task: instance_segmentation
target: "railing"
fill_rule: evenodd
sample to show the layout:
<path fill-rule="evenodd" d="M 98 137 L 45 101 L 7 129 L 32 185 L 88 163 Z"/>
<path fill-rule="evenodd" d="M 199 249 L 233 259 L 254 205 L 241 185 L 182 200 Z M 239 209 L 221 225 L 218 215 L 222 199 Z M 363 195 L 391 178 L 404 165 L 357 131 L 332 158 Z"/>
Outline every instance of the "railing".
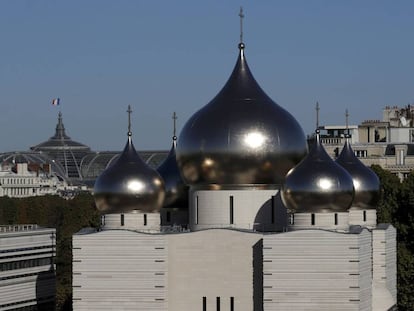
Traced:
<path fill-rule="evenodd" d="M 1 225 L 0 228 L 0 233 L 10 232 L 29 231 L 38 229 L 38 225 L 36 224 L 21 224 L 19 225 Z"/>
<path fill-rule="evenodd" d="M 344 144 L 344 138 L 338 137 L 336 138 L 322 138 L 320 139 L 322 144 L 329 145 L 340 145 Z"/>

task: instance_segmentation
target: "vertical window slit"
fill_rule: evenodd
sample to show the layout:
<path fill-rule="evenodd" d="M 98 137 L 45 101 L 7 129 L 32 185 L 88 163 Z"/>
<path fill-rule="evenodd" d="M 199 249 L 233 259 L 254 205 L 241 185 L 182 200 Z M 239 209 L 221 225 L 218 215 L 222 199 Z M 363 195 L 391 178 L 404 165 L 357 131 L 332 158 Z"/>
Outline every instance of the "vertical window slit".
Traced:
<path fill-rule="evenodd" d="M 311 215 L 311 224 L 312 226 L 315 225 L 315 215 L 313 212 Z"/>
<path fill-rule="evenodd" d="M 199 198 L 200 197 L 196 196 L 195 209 L 195 224 L 198 224 L 199 220 L 198 212 Z"/>
<path fill-rule="evenodd" d="M 232 196 L 230 196 L 230 224 L 234 224 L 234 197 Z"/>
<path fill-rule="evenodd" d="M 291 213 L 289 218 L 290 224 L 290 225 L 294 225 L 295 221 L 295 214 L 293 213 Z"/>

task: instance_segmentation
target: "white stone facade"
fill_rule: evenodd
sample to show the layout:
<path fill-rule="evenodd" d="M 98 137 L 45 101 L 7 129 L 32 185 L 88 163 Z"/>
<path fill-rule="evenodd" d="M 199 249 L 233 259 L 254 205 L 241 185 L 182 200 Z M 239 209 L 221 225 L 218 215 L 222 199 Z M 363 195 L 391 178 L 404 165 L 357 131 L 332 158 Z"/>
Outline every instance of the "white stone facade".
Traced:
<path fill-rule="evenodd" d="M 40 228 L 35 225 L 14 225 L 10 226 L 0 226 L 0 310 L 43 310 L 54 310 L 56 286 L 54 261 L 56 249 L 56 240 L 55 229 L 45 228 Z"/>
<path fill-rule="evenodd" d="M 332 226 L 334 216 L 327 213 L 321 219 L 326 224 L 314 227 L 302 225 L 289 232 L 268 232 L 237 227 L 239 223 L 227 224 L 227 228 L 217 228 L 222 222 L 222 218 L 210 218 L 212 227 L 189 232 L 174 233 L 156 232 L 150 233 L 141 229 L 112 227 L 107 224 L 103 231 L 83 231 L 73 236 L 73 306 L 75 311 L 112 310 L 161 310 L 176 311 L 191 310 L 272 311 L 277 310 L 314 311 L 385 311 L 396 304 L 396 269 L 395 250 L 396 240 L 395 229 L 390 225 L 376 225 L 372 228 L 346 225 L 350 215 L 341 212 L 339 226 Z M 228 192 L 210 192 L 212 196 L 220 195 L 213 202 L 228 201 Z M 265 203 L 270 193 L 264 192 L 260 196 Z M 309 215 L 304 215 L 307 223 Z"/>
<path fill-rule="evenodd" d="M 280 199 L 277 188 L 262 190 L 257 190 L 250 188 L 234 190 L 220 190 L 190 189 L 189 218 L 190 229 L 195 231 L 210 228 L 234 228 L 263 231 L 282 231 L 286 224 L 286 213 L 280 212 Z"/>

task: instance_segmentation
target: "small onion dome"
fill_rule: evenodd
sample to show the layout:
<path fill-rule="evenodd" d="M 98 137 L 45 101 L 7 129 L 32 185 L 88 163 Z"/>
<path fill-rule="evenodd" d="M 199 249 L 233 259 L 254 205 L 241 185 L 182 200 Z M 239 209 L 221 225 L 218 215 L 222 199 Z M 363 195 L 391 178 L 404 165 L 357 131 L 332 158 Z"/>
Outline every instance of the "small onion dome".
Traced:
<path fill-rule="evenodd" d="M 349 142 L 349 139 L 347 138 L 344 146 L 336 162 L 346 169 L 352 177 L 355 190 L 355 196 L 352 205 L 353 208 L 362 209 L 375 209 L 378 205 L 380 194 L 380 182 L 378 176 L 369 168 L 360 161 L 355 155 Z"/>
<path fill-rule="evenodd" d="M 285 182 L 282 188 L 281 196 L 284 203 L 287 208 L 294 213 L 303 212 L 312 213 L 335 212 L 346 212 L 351 205 L 354 195 L 354 191 L 352 179 L 348 172 L 339 165 L 334 162 L 326 152 L 320 141 L 319 134 L 317 130 L 316 140 L 308 155 L 294 168 L 287 174 Z"/>
<path fill-rule="evenodd" d="M 109 167 L 97 178 L 94 188 L 94 195 L 97 208 L 102 214 L 123 213 L 138 210 L 144 212 L 155 212 L 160 210 L 162 206 L 165 194 L 163 181 L 157 172 L 146 165 L 141 159 L 134 148 L 130 134 L 129 132 L 128 141 L 122 153 L 115 163 Z"/>
<path fill-rule="evenodd" d="M 157 169 L 158 172 L 164 181 L 165 185 L 165 198 L 163 206 L 166 207 L 175 207 L 188 208 L 188 186 L 184 182 L 182 178 L 177 164 L 176 155 L 176 135 L 173 138 L 173 144 L 169 153 L 167 157 Z"/>
<path fill-rule="evenodd" d="M 209 185 L 213 184 L 224 185 L 257 184 L 280 184 L 288 171 L 300 161 L 307 154 L 307 146 L 304 132 L 293 116 L 269 98 L 255 80 L 247 64 L 244 54 L 244 44 L 240 42 L 238 60 L 232 73 L 226 84 L 213 100 L 194 114 L 186 123 L 181 133 L 177 150 L 177 156 L 178 164 L 185 182 L 191 185 Z"/>

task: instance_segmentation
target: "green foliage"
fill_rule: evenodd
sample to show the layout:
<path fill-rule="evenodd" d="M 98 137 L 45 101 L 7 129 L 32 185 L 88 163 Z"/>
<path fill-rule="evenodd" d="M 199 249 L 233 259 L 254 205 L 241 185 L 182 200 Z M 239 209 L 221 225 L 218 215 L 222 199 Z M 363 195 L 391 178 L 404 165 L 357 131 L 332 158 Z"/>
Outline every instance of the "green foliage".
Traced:
<path fill-rule="evenodd" d="M 57 232 L 56 248 L 57 250 L 56 258 L 57 290 L 56 298 L 57 310 L 71 310 L 72 276 L 72 235 L 85 227 L 99 227 L 99 217 L 95 207 L 93 197 L 89 194 L 80 194 L 72 200 L 66 200 L 56 196 L 31 197 L 20 199 L 12 199 L 5 197 L 0 197 L 0 224 L 37 224 L 44 227 L 49 227 L 56 228 Z"/>
<path fill-rule="evenodd" d="M 371 168 L 378 176 L 380 180 L 381 184 L 381 189 L 380 202 L 377 211 L 377 219 L 378 223 L 394 223 L 394 218 L 398 210 L 399 205 L 400 191 L 400 182 L 399 178 L 395 175 L 377 165 L 373 165 Z"/>
<path fill-rule="evenodd" d="M 414 259 L 413 252 L 408 249 L 404 243 L 400 242 L 398 245 L 398 256 L 397 254 L 398 262 L 397 288 L 398 292 L 398 311 L 410 311 L 414 310 Z"/>
<path fill-rule="evenodd" d="M 381 197 L 377 213 L 377 218 L 379 223 L 392 223 L 396 228 L 398 233 L 397 238 L 398 241 L 397 266 L 398 311 L 410 311 L 414 310 L 414 244 L 413 240 L 414 232 L 414 174 L 412 173 L 401 183 L 397 176 L 373 164 L 372 168 L 381 180 Z"/>

